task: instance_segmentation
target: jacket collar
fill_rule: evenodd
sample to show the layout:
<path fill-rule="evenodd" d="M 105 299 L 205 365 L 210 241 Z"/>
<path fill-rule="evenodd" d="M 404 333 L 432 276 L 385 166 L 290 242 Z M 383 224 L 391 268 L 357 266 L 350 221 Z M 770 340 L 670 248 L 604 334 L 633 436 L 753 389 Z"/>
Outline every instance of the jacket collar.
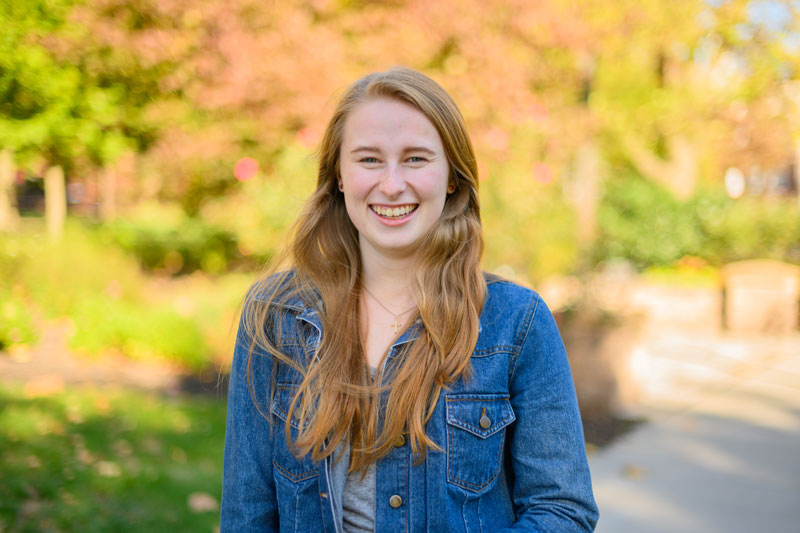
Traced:
<path fill-rule="evenodd" d="M 322 324 L 316 305 L 306 303 L 299 295 L 294 295 L 286 301 L 275 303 L 275 305 L 292 311 L 297 313 L 296 319 L 301 320 L 308 323 L 316 328 L 318 332 L 322 333 Z M 391 348 L 416 340 L 420 335 L 423 329 L 423 325 L 421 319 L 417 318 L 400 336 L 391 346 Z M 318 299 L 315 303 L 319 303 Z"/>
<path fill-rule="evenodd" d="M 314 302 L 306 302 L 301 298 L 299 294 L 293 294 L 286 302 L 276 302 L 272 304 L 287 309 L 297 313 L 297 319 L 307 322 L 314 327 L 321 335 L 322 331 L 322 325 L 317 309 L 321 307 L 321 299 L 316 289 L 313 290 Z M 395 347 L 418 339 L 421 334 L 424 327 L 421 321 L 418 317 L 401 335 L 390 347 L 390 357 L 393 357 L 396 352 Z M 501 281 L 500 277 L 490 273 L 484 273 L 484 278 L 488 285 Z M 482 320 L 479 323 L 479 334 L 482 330 Z"/>

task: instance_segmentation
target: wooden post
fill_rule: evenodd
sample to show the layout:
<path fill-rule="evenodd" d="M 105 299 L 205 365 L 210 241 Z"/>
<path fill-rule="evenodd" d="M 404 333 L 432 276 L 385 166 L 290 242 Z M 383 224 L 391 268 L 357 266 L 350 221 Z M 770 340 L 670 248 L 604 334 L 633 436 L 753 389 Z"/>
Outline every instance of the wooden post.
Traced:
<path fill-rule="evenodd" d="M 14 187 L 16 170 L 12 153 L 9 149 L 5 149 L 0 152 L 0 231 L 13 231 L 17 229 L 19 224 L 19 218 L 16 203 L 16 198 Z"/>
<path fill-rule="evenodd" d="M 63 233 L 63 229 L 66 216 L 66 196 L 64 172 L 61 166 L 53 166 L 47 170 L 44 177 L 45 181 L 45 212 L 48 235 L 53 239 L 59 239 Z"/>

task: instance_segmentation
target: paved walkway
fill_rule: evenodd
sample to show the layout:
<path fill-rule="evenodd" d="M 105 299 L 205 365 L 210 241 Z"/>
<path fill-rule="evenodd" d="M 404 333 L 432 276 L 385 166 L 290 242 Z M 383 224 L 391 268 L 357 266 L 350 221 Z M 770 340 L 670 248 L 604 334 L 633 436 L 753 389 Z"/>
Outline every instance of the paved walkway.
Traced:
<path fill-rule="evenodd" d="M 597 531 L 601 533 L 717 533 L 800 533 L 800 335 L 780 338 L 748 338 L 706 333 L 661 332 L 648 334 L 633 355 L 630 368 L 642 385 L 638 410 L 650 421 L 589 458 L 601 516 Z"/>

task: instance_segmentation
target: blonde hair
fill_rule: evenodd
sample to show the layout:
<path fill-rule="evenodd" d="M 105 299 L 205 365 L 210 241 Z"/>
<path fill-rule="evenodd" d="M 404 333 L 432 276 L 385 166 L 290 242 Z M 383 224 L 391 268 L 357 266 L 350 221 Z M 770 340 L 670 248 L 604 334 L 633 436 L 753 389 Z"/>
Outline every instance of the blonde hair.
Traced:
<path fill-rule="evenodd" d="M 283 261 L 274 261 L 256 289 L 269 295 L 265 301 L 249 299 L 243 311 L 246 333 L 278 361 L 296 368 L 303 377 L 287 417 L 287 440 L 292 416 L 299 416 L 300 430 L 291 446 L 299 455 L 310 453 L 316 462 L 331 454 L 338 444 L 347 439 L 351 448 L 350 470 L 362 470 L 388 453 L 396 440 L 406 431 L 412 451 L 423 458 L 428 448 L 440 449 L 424 431 L 443 387 L 469 375 L 471 355 L 477 341 L 480 315 L 487 287 L 479 266 L 483 246 L 478 197 L 477 165 L 464 120 L 452 99 L 436 82 L 419 72 L 397 66 L 385 72 L 370 74 L 356 81 L 343 95 L 326 129 L 319 152 L 318 184 L 294 227 Z M 357 232 L 346 212 L 343 194 L 338 189 L 340 152 L 347 115 L 361 103 L 378 98 L 396 99 L 414 107 L 429 119 L 440 135 L 449 165 L 449 182 L 456 190 L 448 195 L 439 222 L 418 242 L 418 267 L 412 278 L 411 289 L 418 305 L 422 325 L 420 337 L 404 346 L 396 364 L 387 369 L 383 386 L 372 382 L 367 372 L 360 325 L 361 263 Z M 273 333 L 281 328 L 274 305 L 299 296 L 308 305 L 314 305 L 321 320 L 323 333 L 315 358 L 306 365 L 282 352 Z M 292 269 L 276 273 L 288 262 Z"/>

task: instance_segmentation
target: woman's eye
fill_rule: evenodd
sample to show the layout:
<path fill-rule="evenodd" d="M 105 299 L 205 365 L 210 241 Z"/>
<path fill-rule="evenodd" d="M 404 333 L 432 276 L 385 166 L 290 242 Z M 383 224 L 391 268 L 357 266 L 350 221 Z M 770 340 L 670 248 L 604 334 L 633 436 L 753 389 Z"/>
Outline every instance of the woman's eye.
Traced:
<path fill-rule="evenodd" d="M 376 163 L 378 162 L 377 158 L 373 157 L 364 157 L 360 159 L 359 162 L 366 163 Z"/>
<path fill-rule="evenodd" d="M 408 158 L 408 161 L 412 163 L 417 163 L 424 162 L 427 160 L 423 157 L 419 156 L 413 156 Z"/>

